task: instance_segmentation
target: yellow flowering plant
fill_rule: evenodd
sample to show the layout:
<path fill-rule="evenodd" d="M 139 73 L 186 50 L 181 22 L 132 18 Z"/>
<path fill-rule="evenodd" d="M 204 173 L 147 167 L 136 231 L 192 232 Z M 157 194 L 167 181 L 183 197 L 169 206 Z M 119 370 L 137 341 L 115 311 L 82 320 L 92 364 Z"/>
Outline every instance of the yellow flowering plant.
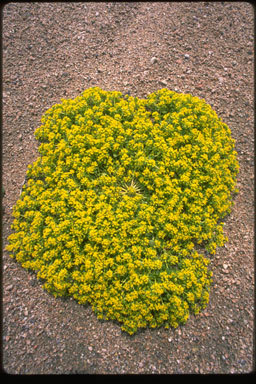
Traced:
<path fill-rule="evenodd" d="M 44 282 L 44 288 L 56 296 L 71 296 L 81 304 L 89 303 L 98 318 L 117 320 L 124 331 L 132 334 L 143 327 L 175 327 L 186 322 L 190 313 L 198 314 L 208 303 L 212 273 L 209 269 L 210 255 L 227 240 L 223 234 L 223 219 L 230 210 L 239 166 L 230 130 L 205 101 L 187 94 L 181 94 L 165 89 L 152 93 L 145 100 L 115 92 L 108 92 L 96 87 L 88 89 L 73 100 L 62 100 L 47 111 L 42 118 L 42 124 L 35 132 L 36 139 L 40 142 L 38 159 L 28 167 L 27 181 L 13 210 L 14 219 L 7 249 L 16 260 L 25 268 L 36 271 L 37 277 Z M 203 254 L 199 249 L 205 249 L 209 253 Z"/>

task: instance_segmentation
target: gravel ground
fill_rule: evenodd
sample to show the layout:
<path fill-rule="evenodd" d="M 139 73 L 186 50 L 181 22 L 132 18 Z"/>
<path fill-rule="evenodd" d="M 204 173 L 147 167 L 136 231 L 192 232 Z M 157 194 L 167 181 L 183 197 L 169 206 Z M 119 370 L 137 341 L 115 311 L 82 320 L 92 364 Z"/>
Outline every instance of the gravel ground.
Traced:
<path fill-rule="evenodd" d="M 116 90 L 140 97 L 164 87 L 204 98 L 230 127 L 236 144 L 240 166 L 238 185 L 240 192 L 236 197 L 232 213 L 226 218 L 224 229 L 230 240 L 212 259 L 213 282 L 209 306 L 199 316 L 191 316 L 186 325 L 173 329 L 146 329 L 132 336 L 121 332 L 119 325 L 114 322 L 99 321 L 89 307 L 81 306 L 71 299 L 56 299 L 43 290 L 35 275 L 23 269 L 3 251 L 3 369 L 10 374 L 107 374 L 246 373 L 253 371 L 254 264 L 253 250 L 254 220 L 254 137 L 253 133 L 254 115 L 253 105 L 254 23 L 253 7 L 247 2 L 235 2 L 156 3 L 152 2 L 109 3 L 31 3 L 10 3 L 3 8 L 3 185 L 5 193 L 2 201 L 3 211 L 3 248 L 6 244 L 12 220 L 11 210 L 19 196 L 27 166 L 37 158 L 37 144 L 33 135 L 43 113 L 62 98 L 73 98 L 88 87 L 98 86 L 106 90 Z"/>

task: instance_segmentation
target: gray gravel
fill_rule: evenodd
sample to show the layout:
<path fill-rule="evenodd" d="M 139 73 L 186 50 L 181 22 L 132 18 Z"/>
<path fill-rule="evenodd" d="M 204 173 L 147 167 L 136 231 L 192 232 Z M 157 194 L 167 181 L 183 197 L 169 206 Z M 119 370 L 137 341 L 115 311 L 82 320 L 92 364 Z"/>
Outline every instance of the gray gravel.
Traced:
<path fill-rule="evenodd" d="M 253 7 L 247 2 L 133 3 L 31 3 L 10 3 L 3 8 L 3 185 L 5 193 L 3 199 L 3 248 L 6 244 L 11 224 L 11 209 L 18 198 L 28 164 L 37 159 L 37 144 L 33 135 L 43 113 L 62 98 L 73 98 L 88 87 L 98 86 L 106 90 L 116 90 L 140 97 L 164 87 L 204 98 L 231 128 L 236 144 L 240 166 L 238 182 L 240 192 L 236 197 L 232 213 L 226 218 L 224 229 L 230 240 L 212 259 L 213 283 L 208 307 L 198 316 L 191 316 L 186 325 L 175 329 L 148 329 L 131 336 L 121 332 L 118 323 L 98 320 L 90 308 L 78 305 L 73 299 L 56 299 L 44 291 L 34 275 L 23 269 L 3 251 L 3 335 L 2 360 L 4 371 L 13 374 L 66 374 L 73 373 L 106 374 L 139 373 L 162 374 L 185 373 L 247 373 L 253 370 L 254 265 L 253 249 L 254 197 L 253 73 L 254 53 Z"/>

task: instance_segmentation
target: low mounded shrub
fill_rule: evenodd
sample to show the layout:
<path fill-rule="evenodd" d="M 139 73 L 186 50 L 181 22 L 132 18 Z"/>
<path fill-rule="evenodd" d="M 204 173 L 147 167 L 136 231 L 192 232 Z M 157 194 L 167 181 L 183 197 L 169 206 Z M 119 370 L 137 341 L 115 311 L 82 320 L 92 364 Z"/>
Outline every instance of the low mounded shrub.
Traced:
<path fill-rule="evenodd" d="M 180 94 L 164 89 L 151 94 L 143 100 L 116 92 L 109 92 L 92 87 L 73 100 L 65 100 L 49 109 L 42 118 L 42 124 L 34 134 L 41 144 L 39 148 L 40 157 L 28 168 L 27 181 L 13 211 L 14 219 L 7 249 L 24 268 L 36 271 L 38 278 L 44 280 L 44 287 L 56 296 L 72 296 L 81 304 L 90 303 L 98 318 L 113 319 L 122 324 L 122 329 L 131 334 L 141 327 L 177 326 L 186 322 L 190 312 L 196 314 L 208 305 L 211 274 L 208 266 L 209 258 L 200 249 L 214 255 L 216 247 L 224 245 L 223 224 L 222 219 L 230 210 L 238 169 L 238 163 L 230 130 L 205 101 L 187 94 Z"/>

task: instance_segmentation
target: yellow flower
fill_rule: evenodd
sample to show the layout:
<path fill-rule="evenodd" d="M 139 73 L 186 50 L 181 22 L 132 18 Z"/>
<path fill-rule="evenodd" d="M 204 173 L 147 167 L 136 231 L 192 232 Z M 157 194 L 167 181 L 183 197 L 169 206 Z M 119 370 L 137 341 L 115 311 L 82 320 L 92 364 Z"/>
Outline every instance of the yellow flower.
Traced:
<path fill-rule="evenodd" d="M 197 313 L 208 304 L 211 273 L 208 269 L 209 260 L 194 251 L 197 244 L 204 244 L 207 251 L 212 253 L 227 240 L 223 234 L 222 218 L 230 211 L 232 194 L 235 190 L 236 178 L 239 169 L 235 144 L 229 129 L 206 102 L 198 98 L 163 89 L 151 94 L 145 99 L 125 97 L 119 92 L 109 92 L 94 86 L 73 100 L 63 100 L 47 111 L 42 118 L 42 124 L 34 134 L 40 142 L 39 157 L 33 164 L 28 166 L 27 181 L 13 211 L 12 233 L 9 238 L 8 250 L 24 268 L 34 270 L 38 277 L 45 281 L 44 288 L 56 296 L 71 295 L 81 304 L 90 303 L 99 318 L 114 319 L 120 322 L 124 331 L 133 334 L 140 327 L 177 326 L 186 322 L 190 312 Z"/>

